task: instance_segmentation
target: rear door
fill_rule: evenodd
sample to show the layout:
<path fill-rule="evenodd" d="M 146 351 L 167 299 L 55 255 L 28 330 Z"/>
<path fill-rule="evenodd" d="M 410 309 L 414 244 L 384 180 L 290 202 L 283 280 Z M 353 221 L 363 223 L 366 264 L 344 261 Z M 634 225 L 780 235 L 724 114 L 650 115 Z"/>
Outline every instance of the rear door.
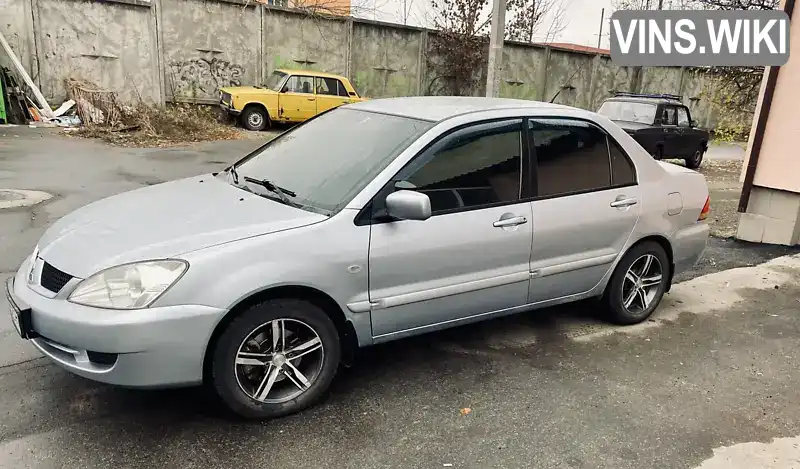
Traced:
<path fill-rule="evenodd" d="M 529 120 L 529 131 L 534 147 L 535 198 L 532 203 L 533 219 L 533 237 L 530 264 L 531 276 L 529 302 L 535 303 L 587 292 L 597 285 L 621 253 L 638 220 L 641 204 L 641 191 L 637 184 L 634 166 L 613 139 L 597 126 L 587 121 L 557 118 L 537 118 Z"/>
<path fill-rule="evenodd" d="M 317 110 L 320 113 L 345 104 L 350 101 L 348 94 L 341 82 L 338 79 L 325 77 L 316 77 L 316 84 Z"/>
<path fill-rule="evenodd" d="M 680 133 L 680 129 L 677 124 L 677 107 L 673 105 L 664 105 L 662 108 L 662 115 L 661 122 L 664 139 L 663 151 L 662 156 L 665 158 L 677 158 L 681 151 Z"/>
<path fill-rule="evenodd" d="M 689 157 L 693 155 L 695 151 L 700 148 L 700 141 L 699 132 L 694 129 L 691 124 L 691 116 L 687 107 L 683 106 L 677 107 L 677 124 L 681 133 L 680 138 L 680 142 L 678 146 L 680 152 L 679 157 Z"/>
<path fill-rule="evenodd" d="M 314 91 L 314 78 L 310 76 L 292 75 L 287 81 L 283 88 L 279 97 L 279 119 L 297 122 L 303 121 L 316 115 L 317 111 L 316 95 Z"/>

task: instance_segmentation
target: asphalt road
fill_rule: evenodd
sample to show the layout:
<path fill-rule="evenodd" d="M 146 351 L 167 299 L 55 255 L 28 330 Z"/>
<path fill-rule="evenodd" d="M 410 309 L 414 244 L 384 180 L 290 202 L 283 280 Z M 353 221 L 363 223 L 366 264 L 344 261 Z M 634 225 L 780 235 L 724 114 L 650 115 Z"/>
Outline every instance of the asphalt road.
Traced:
<path fill-rule="evenodd" d="M 553 468 L 694 468 L 713 455 L 714 448 L 800 435 L 798 352 L 800 320 L 797 316 L 799 259 L 719 272 L 734 267 L 759 264 L 790 250 L 742 245 L 722 238 L 711 241 L 709 256 L 674 289 L 654 320 L 636 328 L 613 328 L 595 319 L 596 307 L 590 302 L 503 319 L 374 347 L 363 352 L 355 367 L 340 373 L 326 402 L 301 414 L 266 423 L 243 423 L 228 415 L 201 389 L 144 392 L 116 389 L 75 377 L 40 358 L 30 345 L 14 337 L 7 315 L 0 313 L 0 468 L 176 467 L 221 468 L 329 467 L 462 468 L 510 467 Z M 44 190 L 55 195 L 50 202 L 28 209 L 0 210 L 0 281 L 12 274 L 50 222 L 91 201 L 122 191 L 220 168 L 259 143 L 255 141 L 218 142 L 185 149 L 119 149 L 84 140 L 59 137 L 25 128 L 0 129 L 0 188 Z M 8 307 L 0 298 L 0 312 Z"/>

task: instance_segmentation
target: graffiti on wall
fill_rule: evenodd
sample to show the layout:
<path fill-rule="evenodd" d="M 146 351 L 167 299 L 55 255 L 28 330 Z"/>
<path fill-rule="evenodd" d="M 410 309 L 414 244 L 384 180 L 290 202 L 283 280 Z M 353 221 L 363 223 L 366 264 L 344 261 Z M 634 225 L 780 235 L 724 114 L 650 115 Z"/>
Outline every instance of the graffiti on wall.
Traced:
<path fill-rule="evenodd" d="M 214 57 L 209 59 L 202 57 L 181 61 L 170 62 L 172 78 L 172 91 L 175 96 L 198 98 L 215 98 L 219 88 L 229 86 L 240 86 L 245 72 L 244 67 L 230 61 Z"/>

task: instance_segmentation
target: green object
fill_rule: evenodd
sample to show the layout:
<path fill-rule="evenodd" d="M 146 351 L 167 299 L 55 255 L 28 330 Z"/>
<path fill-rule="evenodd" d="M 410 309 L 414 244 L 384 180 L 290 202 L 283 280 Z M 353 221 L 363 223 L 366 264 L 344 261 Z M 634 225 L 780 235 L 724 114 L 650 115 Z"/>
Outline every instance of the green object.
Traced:
<path fill-rule="evenodd" d="M 7 118 L 5 104 L 6 97 L 5 93 L 4 84 L 4 80 L 0 79 L 0 122 L 7 123 Z"/>

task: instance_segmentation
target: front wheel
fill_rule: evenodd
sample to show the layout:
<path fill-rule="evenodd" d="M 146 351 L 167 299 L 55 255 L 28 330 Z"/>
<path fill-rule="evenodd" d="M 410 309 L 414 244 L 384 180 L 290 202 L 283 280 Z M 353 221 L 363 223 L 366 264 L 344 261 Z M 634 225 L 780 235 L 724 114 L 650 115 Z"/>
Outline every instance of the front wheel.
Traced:
<path fill-rule="evenodd" d="M 336 327 L 325 312 L 311 303 L 292 299 L 275 299 L 252 307 L 233 320 L 221 335 L 213 351 L 212 384 L 223 402 L 237 414 L 249 419 L 268 419 L 294 413 L 316 403 L 327 390 L 337 371 L 341 355 L 340 342 Z"/>
<path fill-rule="evenodd" d="M 702 149 L 698 149 L 691 157 L 686 159 L 686 167 L 692 169 L 698 169 L 701 165 L 704 155 L 705 151 Z"/>
<path fill-rule="evenodd" d="M 631 325 L 644 321 L 655 311 L 663 297 L 669 281 L 671 267 L 667 256 L 663 248 L 657 242 L 645 242 L 635 246 L 623 256 L 612 276 L 603 298 L 611 321 L 621 325 Z"/>
<path fill-rule="evenodd" d="M 249 106 L 242 112 L 241 117 L 242 125 L 247 129 L 253 131 L 260 131 L 266 129 L 269 122 L 269 118 L 267 112 L 263 109 L 253 106 Z"/>

